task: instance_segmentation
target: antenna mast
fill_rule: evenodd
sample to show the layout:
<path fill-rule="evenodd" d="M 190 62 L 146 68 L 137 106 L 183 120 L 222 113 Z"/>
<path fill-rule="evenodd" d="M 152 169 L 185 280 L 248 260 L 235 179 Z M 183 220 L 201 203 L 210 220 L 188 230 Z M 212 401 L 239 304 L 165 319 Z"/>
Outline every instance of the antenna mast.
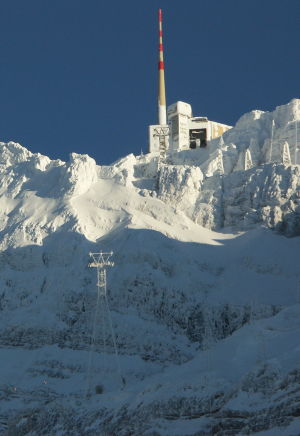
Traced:
<path fill-rule="evenodd" d="M 166 101 L 165 84 L 164 67 L 163 46 L 163 42 L 162 35 L 163 37 L 162 24 L 162 9 L 158 9 L 159 32 L 159 60 L 158 64 L 159 78 L 159 82 L 158 105 L 158 125 L 167 125 L 166 106 Z"/>
<path fill-rule="evenodd" d="M 159 55 L 158 70 L 159 74 L 158 99 L 158 125 L 154 132 L 154 136 L 157 136 L 159 139 L 159 160 L 158 165 L 165 160 L 167 147 L 167 140 L 169 136 L 169 128 L 167 125 L 166 94 L 165 89 L 164 60 L 163 49 L 163 41 L 162 18 L 162 9 L 158 9 L 159 35 Z"/>

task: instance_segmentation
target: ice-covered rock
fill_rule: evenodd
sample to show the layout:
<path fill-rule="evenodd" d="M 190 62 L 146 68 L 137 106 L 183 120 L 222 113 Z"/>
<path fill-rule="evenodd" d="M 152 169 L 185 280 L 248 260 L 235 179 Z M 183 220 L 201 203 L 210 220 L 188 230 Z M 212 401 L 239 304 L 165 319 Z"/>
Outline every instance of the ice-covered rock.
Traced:
<path fill-rule="evenodd" d="M 289 104 L 278 107 L 272 112 L 253 111 L 244 115 L 239 119 L 234 128 L 226 132 L 223 136 L 223 141 L 222 148 L 230 143 L 234 143 L 240 156 L 247 149 L 249 149 L 254 166 L 270 162 L 283 163 L 282 148 L 283 144 L 287 142 L 289 146 L 292 158 L 291 161 L 295 165 L 295 157 L 297 145 L 297 130 L 299 126 L 300 116 L 300 99 L 294 99 Z M 242 165 L 240 165 L 235 169 L 240 170 Z M 212 141 L 214 145 L 216 141 Z"/>
<path fill-rule="evenodd" d="M 133 180 L 134 166 L 136 162 L 136 157 L 132 154 L 131 154 L 123 158 L 122 158 L 110 166 L 102 167 L 100 170 L 100 177 L 105 178 L 113 178 L 120 184 L 124 186 L 131 186 L 132 180 Z"/>
<path fill-rule="evenodd" d="M 29 160 L 33 155 L 31 152 L 24 147 L 17 143 L 10 141 L 12 142 L 6 143 L 1 142 L 0 145 L 0 163 L 5 167 L 9 167 L 16 164 Z"/>
<path fill-rule="evenodd" d="M 180 209 L 185 211 L 188 217 L 192 218 L 194 207 L 200 192 L 203 179 L 203 175 L 199 167 L 183 166 L 169 166 L 165 165 L 160 168 L 158 179 L 158 197 L 165 202 L 174 205 Z"/>
<path fill-rule="evenodd" d="M 241 117 L 235 127 L 202 149 L 179 152 L 160 162 L 152 155 L 124 157 L 110 166 L 98 166 L 90 157 L 73 153 L 67 163 L 36 154 L 15 143 L 0 144 L 0 314 L 0 401 L 0 431 L 22 436 L 30 434 L 131 435 L 226 435 L 254 434 L 296 436 L 299 432 L 299 400 L 297 393 L 300 381 L 299 355 L 300 313 L 299 270 L 298 266 L 299 238 L 300 230 L 300 171 L 297 161 L 296 131 L 300 117 L 298 99 L 271 112 L 254 111 Z M 114 269 L 107 271 L 107 299 L 105 305 L 97 301 L 96 272 L 89 267 L 89 252 L 113 250 Z M 118 349 L 117 359 L 114 350 L 114 338 Z M 109 312 L 115 337 L 110 330 Z M 91 389 L 87 399 L 87 381 Z"/>
<path fill-rule="evenodd" d="M 64 175 L 63 176 L 61 182 L 63 189 L 66 195 L 70 197 L 82 195 L 98 180 L 97 169 L 95 160 L 91 158 L 87 155 L 82 155 L 75 153 L 71 153 L 70 157 L 70 161 L 67 163 Z"/>

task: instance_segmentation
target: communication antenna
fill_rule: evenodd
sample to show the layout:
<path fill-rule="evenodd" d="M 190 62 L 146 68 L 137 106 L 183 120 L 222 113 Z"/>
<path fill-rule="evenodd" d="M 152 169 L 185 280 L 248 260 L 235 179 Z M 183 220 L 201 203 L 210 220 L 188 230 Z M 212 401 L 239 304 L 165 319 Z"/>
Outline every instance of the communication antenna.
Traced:
<path fill-rule="evenodd" d="M 158 73 L 159 77 L 158 90 L 158 120 L 159 124 L 154 132 L 154 136 L 158 136 L 159 140 L 159 164 L 165 160 L 166 156 L 166 151 L 168 147 L 169 128 L 167 125 L 166 97 L 165 85 L 164 64 L 163 39 L 162 16 L 162 9 L 159 9 L 158 12 L 159 36 L 159 52 Z"/>
<path fill-rule="evenodd" d="M 89 267 L 97 269 L 97 299 L 92 332 L 89 355 L 87 378 L 86 396 L 90 395 L 92 372 L 92 366 L 96 340 L 97 324 L 102 324 L 102 335 L 103 355 L 105 352 L 107 337 L 107 331 L 109 330 L 112 338 L 119 375 L 123 385 L 125 385 L 125 379 L 122 377 L 117 346 L 116 339 L 113 327 L 112 320 L 107 297 L 107 282 L 106 267 L 114 267 L 114 262 L 110 260 L 114 252 L 109 252 L 88 253 L 92 259 L 93 262 L 89 263 Z M 97 386 L 95 388 L 97 391 Z M 99 315 L 100 312 L 101 318 Z"/>
<path fill-rule="evenodd" d="M 162 9 L 158 10 L 159 34 L 159 53 L 158 72 L 159 76 L 158 99 L 158 117 L 159 125 L 167 125 L 166 102 L 165 82 L 164 67 L 163 42 L 162 16 Z"/>

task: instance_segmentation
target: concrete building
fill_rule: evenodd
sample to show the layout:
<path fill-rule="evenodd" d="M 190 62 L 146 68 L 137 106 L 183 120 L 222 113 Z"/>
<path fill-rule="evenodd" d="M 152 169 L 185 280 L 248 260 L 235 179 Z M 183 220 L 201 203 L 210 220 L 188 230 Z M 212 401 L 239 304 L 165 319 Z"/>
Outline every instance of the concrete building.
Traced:
<path fill-rule="evenodd" d="M 167 110 L 169 130 L 169 149 L 173 151 L 187 150 L 189 149 L 202 148 L 206 147 L 209 141 L 222 135 L 226 131 L 231 128 L 231 126 L 208 120 L 208 118 L 201 116 L 193 117 L 191 105 L 180 101 L 169 106 Z"/>
<path fill-rule="evenodd" d="M 153 125 L 149 126 L 149 153 L 159 153 L 163 137 L 166 152 L 173 151 L 171 152 L 200 148 L 205 148 L 210 140 L 219 137 L 226 131 L 232 127 L 224 124 L 208 120 L 208 117 L 193 117 L 191 105 L 187 103 L 179 101 L 169 106 L 167 112 L 168 125 Z"/>

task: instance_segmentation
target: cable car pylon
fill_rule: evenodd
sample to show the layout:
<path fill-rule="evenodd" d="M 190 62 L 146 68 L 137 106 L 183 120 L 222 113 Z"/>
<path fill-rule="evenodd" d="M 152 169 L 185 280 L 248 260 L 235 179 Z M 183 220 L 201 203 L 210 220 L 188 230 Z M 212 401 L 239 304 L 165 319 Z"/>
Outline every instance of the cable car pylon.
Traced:
<path fill-rule="evenodd" d="M 106 348 L 107 336 L 106 338 L 107 331 L 110 331 L 111 336 L 115 353 L 118 373 L 123 386 L 126 384 L 124 377 L 122 377 L 116 340 L 110 311 L 108 303 L 107 292 L 107 282 L 106 267 L 114 267 L 114 263 L 111 259 L 113 252 L 108 252 L 88 253 L 92 259 L 88 266 L 97 269 L 97 299 L 93 323 L 93 326 L 90 344 L 87 377 L 86 396 L 91 396 L 92 366 L 95 348 L 97 332 L 97 328 L 100 323 L 102 326 L 102 349 L 104 355 Z"/>

